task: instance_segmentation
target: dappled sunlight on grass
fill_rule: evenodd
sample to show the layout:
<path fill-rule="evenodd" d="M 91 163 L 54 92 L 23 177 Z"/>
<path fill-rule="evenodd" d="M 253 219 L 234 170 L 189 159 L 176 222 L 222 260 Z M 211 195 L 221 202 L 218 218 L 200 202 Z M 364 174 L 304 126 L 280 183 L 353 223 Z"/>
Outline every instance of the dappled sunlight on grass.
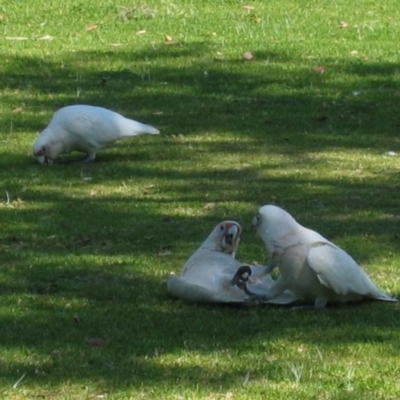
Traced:
<path fill-rule="evenodd" d="M 363 266 L 374 281 L 390 293 L 400 294 L 398 230 L 399 112 L 400 77 L 398 59 L 399 9 L 396 1 L 363 3 L 287 1 L 283 3 L 257 0 L 247 4 L 229 1 L 102 1 L 76 0 L 39 2 L 35 0 L 26 3 L 10 2 L 0 7 L 1 47 L 0 196 L 0 277 L 1 397 L 6 399 L 63 398 L 152 399 L 286 399 L 399 398 L 398 305 L 375 302 L 328 308 L 322 312 L 256 305 L 228 306 L 186 304 L 169 296 L 164 279 L 171 271 L 177 273 L 218 222 L 234 218 L 244 227 L 237 258 L 244 262 L 269 262 L 263 243 L 251 228 L 251 220 L 261 204 L 274 203 L 288 210 L 301 224 L 316 230 L 346 250 Z M 82 103 L 102 106 L 160 128 L 161 136 L 128 139 L 100 152 L 93 164 L 75 163 L 82 155 L 63 155 L 51 165 L 37 165 L 32 154 L 32 143 L 59 107 Z M 245 61 L 242 53 L 250 52 L 253 59 Z"/>

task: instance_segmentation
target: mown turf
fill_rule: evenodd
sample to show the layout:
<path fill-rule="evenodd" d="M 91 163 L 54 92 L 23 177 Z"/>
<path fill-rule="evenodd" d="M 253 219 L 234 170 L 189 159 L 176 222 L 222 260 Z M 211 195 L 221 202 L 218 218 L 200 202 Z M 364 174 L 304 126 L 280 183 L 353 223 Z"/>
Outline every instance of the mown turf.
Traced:
<path fill-rule="evenodd" d="M 399 305 L 368 302 L 360 306 L 332 307 L 322 312 L 290 310 L 286 308 L 187 305 L 168 296 L 164 279 L 170 271 L 178 271 L 215 225 L 223 219 L 238 219 L 244 230 L 237 258 L 246 262 L 267 262 L 262 242 L 249 227 L 251 219 L 261 204 L 274 203 L 286 208 L 300 222 L 321 232 L 351 253 L 383 289 L 394 294 L 400 293 L 399 266 L 399 111 L 400 88 L 399 55 L 400 13 L 397 1 L 259 1 L 132 1 L 56 0 L 10 1 L 0 4 L 0 138 L 1 142 L 0 195 L 0 396 L 5 399 L 271 399 L 395 399 L 400 396 Z M 161 136 L 131 139 L 99 152 L 95 164 L 69 164 L 78 154 L 61 157 L 51 166 L 36 165 L 31 150 L 33 141 L 59 107 L 81 103 L 103 106 L 160 128 Z M 246 50 L 255 57 L 248 62 L 241 58 Z"/>

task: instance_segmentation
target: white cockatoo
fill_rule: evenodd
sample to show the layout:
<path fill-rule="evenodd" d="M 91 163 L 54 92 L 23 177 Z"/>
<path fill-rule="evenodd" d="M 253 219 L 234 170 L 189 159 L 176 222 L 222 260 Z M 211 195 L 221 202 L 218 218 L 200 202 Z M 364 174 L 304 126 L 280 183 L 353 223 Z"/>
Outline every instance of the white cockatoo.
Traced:
<path fill-rule="evenodd" d="M 55 112 L 49 124 L 40 134 L 33 146 L 33 152 L 39 162 L 43 163 L 47 161 L 51 162 L 57 158 L 60 154 L 75 151 L 83 152 L 87 155 L 84 161 L 94 161 L 97 151 L 112 144 L 118 140 L 145 134 L 159 134 L 159 131 L 155 128 L 127 118 L 115 112 L 104 108 L 87 105 L 73 105 L 62 108 Z"/>
<path fill-rule="evenodd" d="M 266 205 L 260 208 L 252 224 L 256 226 L 258 235 L 262 238 L 271 257 L 271 268 L 278 267 L 280 271 L 280 275 L 263 299 L 267 300 L 279 296 L 286 290 L 292 291 L 299 300 L 314 302 L 314 308 L 324 308 L 328 302 L 341 303 L 351 301 L 359 301 L 365 298 L 394 302 L 398 301 L 386 293 L 373 283 L 361 266 L 356 263 L 350 255 L 318 233 L 299 224 L 288 212 L 274 205 Z M 246 288 L 251 292 L 250 285 Z"/>
<path fill-rule="evenodd" d="M 170 293 L 174 296 L 184 300 L 195 302 L 228 303 L 244 302 L 252 299 L 252 295 L 246 294 L 245 291 L 236 286 L 237 272 L 240 271 L 240 278 L 246 281 L 246 286 L 253 293 L 263 294 L 268 293 L 268 289 L 272 284 L 274 280 L 268 275 L 264 266 L 249 266 L 243 267 L 235 258 L 236 251 L 240 240 L 241 228 L 238 222 L 232 221 L 223 221 L 216 226 L 204 242 L 186 262 L 180 276 L 171 273 L 167 280 L 167 286 Z M 291 293 L 285 293 L 273 300 L 278 304 L 285 304 L 293 301 Z M 247 275 L 251 275 L 250 279 Z"/>

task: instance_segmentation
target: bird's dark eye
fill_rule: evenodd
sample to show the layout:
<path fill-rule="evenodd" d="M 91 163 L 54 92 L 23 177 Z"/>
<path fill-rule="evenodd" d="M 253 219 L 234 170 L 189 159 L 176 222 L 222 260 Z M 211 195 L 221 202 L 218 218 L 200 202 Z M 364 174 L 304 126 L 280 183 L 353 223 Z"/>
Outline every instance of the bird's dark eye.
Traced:
<path fill-rule="evenodd" d="M 258 214 L 253 218 L 252 222 L 253 226 L 259 226 L 261 225 L 261 221 L 260 214 Z"/>
<path fill-rule="evenodd" d="M 220 227 L 220 231 L 223 232 L 224 231 L 224 227 L 222 224 Z"/>

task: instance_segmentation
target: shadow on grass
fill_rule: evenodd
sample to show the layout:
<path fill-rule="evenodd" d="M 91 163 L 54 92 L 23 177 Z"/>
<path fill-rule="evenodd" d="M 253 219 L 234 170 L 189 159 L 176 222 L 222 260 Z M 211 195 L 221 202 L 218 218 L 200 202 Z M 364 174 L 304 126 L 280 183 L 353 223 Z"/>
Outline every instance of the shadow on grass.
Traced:
<path fill-rule="evenodd" d="M 0 70 L 0 77 L 8 90 L 3 96 L 3 103 L 11 110 L 21 102 L 26 105 L 22 114 L 9 116 L 2 122 L 7 126 L 8 118 L 15 121 L 15 130 L 39 131 L 44 127 L 55 110 L 68 104 L 85 103 L 104 106 L 160 127 L 163 134 L 196 134 L 210 132 L 231 132 L 281 146 L 283 140 L 295 140 L 297 151 L 304 153 L 333 146 L 356 148 L 374 147 L 385 142 L 385 149 L 398 146 L 397 132 L 400 122 L 397 111 L 399 81 L 397 77 L 397 64 L 364 63 L 357 60 L 326 60 L 326 65 L 332 65 L 325 74 L 319 74 L 300 62 L 296 71 L 288 71 L 285 65 L 296 61 L 275 54 L 259 53 L 255 61 L 248 63 L 230 60 L 219 62 L 214 61 L 206 43 L 201 42 L 181 47 L 162 47 L 134 52 L 115 51 L 93 52 L 76 52 L 65 58 L 51 60 L 38 58 L 4 55 L 5 62 Z M 297 135 L 314 134 L 307 140 L 298 140 Z M 29 102 L 23 100 L 29 95 Z"/>
<path fill-rule="evenodd" d="M 293 164 L 317 166 L 324 161 L 313 159 L 313 153 L 334 147 L 379 152 L 399 148 L 398 125 L 396 65 L 371 64 L 347 61 L 337 64 L 321 76 L 303 65 L 293 74 L 284 69 L 288 60 L 275 54 L 258 53 L 254 62 L 212 61 L 205 43 L 181 48 L 160 48 L 143 52 L 78 52 L 56 60 L 6 56 L 0 70 L 0 79 L 7 84 L 2 103 L 9 110 L 1 124 L 6 132 L 13 120 L 14 134 L 42 130 L 55 110 L 67 104 L 86 103 L 104 106 L 160 127 L 162 137 L 129 143 L 100 153 L 98 162 L 92 166 L 54 165 L 50 170 L 36 165 L 27 157 L 2 152 L 2 193 L 17 193 L 22 199 L 12 198 L 9 206 L 3 201 L 0 213 L 3 228 L 0 245 L 5 264 L 0 289 L 4 311 L 0 318 L 0 335 L 3 349 L 21 352 L 21 360 L 0 365 L 1 374 L 10 384 L 27 372 L 27 384 L 94 380 L 102 389 L 146 385 L 183 384 L 194 387 L 200 382 L 215 388 L 241 385 L 247 372 L 273 380 L 284 364 L 252 366 L 250 357 L 246 366 L 196 366 L 192 358 L 168 361 L 163 355 L 214 354 L 241 355 L 267 353 L 283 339 L 333 349 L 338 345 L 390 342 L 397 353 L 398 305 L 377 304 L 329 309 L 325 313 L 291 312 L 286 309 L 187 305 L 167 297 L 164 278 L 153 271 L 180 270 L 181 265 L 174 265 L 157 254 L 162 247 L 194 251 L 216 223 L 225 218 L 238 219 L 245 226 L 253 216 L 240 210 L 236 216 L 224 202 L 254 204 L 254 211 L 269 198 L 288 208 L 301 222 L 334 239 L 347 235 L 385 237 L 390 251 L 397 252 L 397 197 L 387 194 L 394 175 L 362 180 L 317 178 L 312 182 L 301 177 L 270 177 L 268 170 L 290 168 L 289 162 L 278 167 L 268 162 L 268 153 L 289 154 Z M 131 180 L 131 185 L 142 179 L 157 184 L 137 194 L 89 197 L 94 184 Z M 216 209 L 199 216 L 176 217 L 163 210 L 201 201 L 217 203 Z M 221 162 L 213 170 L 165 168 L 168 162 L 193 161 L 194 166 L 208 155 L 220 155 Z M 235 154 L 249 161 L 247 166 L 224 166 L 224 156 Z M 372 248 L 367 255 L 360 249 L 357 259 L 379 258 L 381 249 Z M 104 338 L 105 345 L 93 348 L 85 343 L 90 336 Z M 222 139 L 197 143 L 196 135 L 220 134 Z M 252 155 L 266 154 L 262 165 L 251 165 Z M 68 195 L 70 186 L 82 190 L 82 196 Z M 117 262 L 114 257 L 131 255 L 132 261 Z M 254 249 L 252 235 L 242 245 Z M 12 113 L 13 108 L 23 104 L 23 113 Z M 237 141 L 223 138 L 226 133 L 235 134 Z M 83 181 L 82 174 L 91 174 L 92 181 Z M 368 220 L 357 216 L 358 211 L 369 215 Z M 384 212 L 389 218 L 376 217 Z"/>
<path fill-rule="evenodd" d="M 201 381 L 213 389 L 239 387 L 248 372 L 254 378 L 264 376 L 271 380 L 282 380 L 282 369 L 287 368 L 287 360 L 263 364 L 251 362 L 261 353 L 267 357 L 286 340 L 307 346 L 307 351 L 316 355 L 320 346 L 327 352 L 343 347 L 365 344 L 392 343 L 391 347 L 387 349 L 388 355 L 399 351 L 395 334 L 399 326 L 397 309 L 388 304 L 365 304 L 361 306 L 333 307 L 322 312 L 308 311 L 293 311 L 283 308 L 248 306 L 239 307 L 186 305 L 165 295 L 164 284 L 155 278 L 80 268 L 70 269 L 49 263 L 41 266 L 41 270 L 27 269 L 17 279 L 21 290 L 18 296 L 19 313 L 14 315 L 16 286 L 7 289 L 7 284 L 2 284 L 2 303 L 10 312 L 1 316 L 2 349 L 22 352 L 21 357 L 30 361 L 0 365 L 2 376 L 11 382 L 26 372 L 26 385 L 57 384 L 73 381 L 77 383 L 92 380 L 96 388 L 110 390 L 151 385 L 154 389 L 163 385 L 183 384 L 193 388 Z M 196 354 L 198 358 L 214 354 L 222 363 L 211 366 L 198 365 L 187 354 Z M 101 346 L 91 346 L 86 341 L 91 338 L 102 338 Z M 245 359 L 245 364 L 235 363 L 235 357 Z M 181 361 L 169 359 L 168 355 L 178 357 Z"/>
<path fill-rule="evenodd" d="M 200 244 L 212 228 L 223 219 L 234 219 L 242 224 L 249 241 L 253 241 L 250 232 L 250 223 L 259 206 L 265 204 L 267 199 L 287 209 L 299 222 L 320 232 L 331 240 L 339 239 L 345 236 L 362 236 L 364 243 L 370 237 L 385 237 L 386 242 L 392 243 L 392 251 L 396 251 L 398 236 L 397 196 L 386 191 L 393 186 L 389 178 L 360 181 L 349 178 L 334 179 L 318 178 L 312 181 L 302 178 L 268 176 L 265 172 L 277 168 L 267 163 L 261 167 L 248 167 L 237 170 L 222 167 L 207 171 L 165 170 L 163 165 L 151 167 L 137 163 L 123 163 L 116 166 L 100 162 L 95 165 L 85 166 L 83 174 L 92 180 L 86 181 L 82 179 L 82 167 L 74 165 L 59 165 L 48 170 L 40 166 L 30 166 L 34 171 L 35 188 L 21 182 L 0 186 L 0 191 L 9 196 L 10 204 L 6 205 L 6 195 L 0 207 L 0 215 L 5 233 L 0 242 L 14 240 L 16 244 L 23 243 L 25 248 L 31 248 L 39 254 L 45 249 L 77 251 L 81 254 L 95 250 L 103 254 L 129 254 L 142 253 L 153 254 L 163 247 L 179 247 L 191 237 Z M 126 194 L 122 185 L 119 193 L 103 195 L 97 193 L 113 171 L 125 186 L 133 186 L 143 180 L 154 184 L 136 191 L 129 189 Z M 202 215 L 182 217 L 173 213 L 174 207 L 189 209 L 203 198 L 202 205 L 212 204 L 211 209 L 203 211 Z M 379 249 L 370 248 L 368 253 L 356 254 L 360 262 L 380 256 Z M 251 210 L 234 206 L 241 203 L 253 205 Z M 76 192 L 69 194 L 69 188 L 72 184 Z"/>

